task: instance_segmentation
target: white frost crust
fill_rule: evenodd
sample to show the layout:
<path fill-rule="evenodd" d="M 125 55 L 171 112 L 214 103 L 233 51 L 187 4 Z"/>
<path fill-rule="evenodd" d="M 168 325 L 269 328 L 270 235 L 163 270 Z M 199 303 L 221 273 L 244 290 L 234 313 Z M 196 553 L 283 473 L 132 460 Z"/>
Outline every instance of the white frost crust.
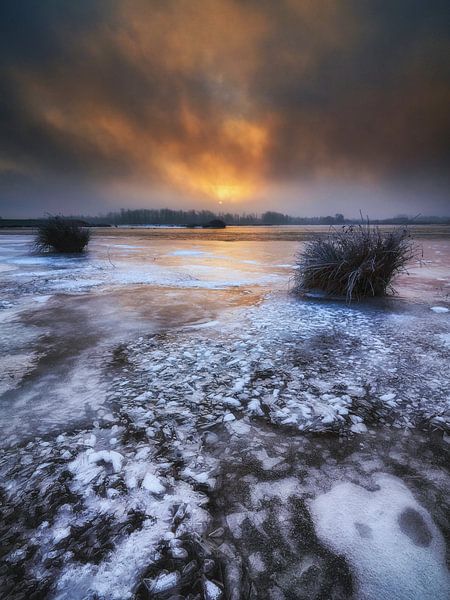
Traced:
<path fill-rule="evenodd" d="M 427 511 L 419 505 L 410 491 L 401 480 L 386 474 L 377 474 L 375 480 L 380 488 L 374 492 L 349 482 L 335 484 L 330 492 L 320 495 L 309 504 L 319 538 L 336 553 L 343 554 L 352 566 L 358 581 L 358 599 L 365 600 L 421 600 L 428 598 L 435 600 L 447 600 L 450 583 L 449 575 L 445 565 L 445 545 L 442 536 Z M 432 537 L 428 546 L 416 545 L 412 539 L 402 531 L 399 520 L 402 513 L 409 509 L 416 510 Z"/>

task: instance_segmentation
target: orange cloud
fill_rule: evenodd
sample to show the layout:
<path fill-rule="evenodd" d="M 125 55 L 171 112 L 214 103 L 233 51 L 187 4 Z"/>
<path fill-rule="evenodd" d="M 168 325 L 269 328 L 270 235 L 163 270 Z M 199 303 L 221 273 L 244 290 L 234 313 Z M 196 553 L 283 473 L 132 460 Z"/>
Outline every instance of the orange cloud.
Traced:
<path fill-rule="evenodd" d="M 85 15 L 75 2 L 73 12 L 80 11 L 78 26 L 72 28 L 58 2 L 35 10 L 50 11 L 48 28 L 38 36 L 49 42 L 50 49 L 36 61 L 32 44 L 26 61 L 21 52 L 8 58 L 0 73 L 10 92 L 9 127 L 0 140 L 1 159 L 43 171 L 93 181 L 97 185 L 124 185 L 173 190 L 176 194 L 228 202 L 256 198 L 273 183 L 304 179 L 360 178 L 367 181 L 420 164 L 443 162 L 448 124 L 448 84 L 437 69 L 436 57 L 444 54 L 447 43 L 431 35 L 413 36 L 425 22 L 418 17 L 409 37 L 405 14 L 389 6 L 378 14 L 364 10 L 358 2 L 287 0 L 264 2 L 257 0 L 123 0 L 99 5 L 97 18 Z"/>

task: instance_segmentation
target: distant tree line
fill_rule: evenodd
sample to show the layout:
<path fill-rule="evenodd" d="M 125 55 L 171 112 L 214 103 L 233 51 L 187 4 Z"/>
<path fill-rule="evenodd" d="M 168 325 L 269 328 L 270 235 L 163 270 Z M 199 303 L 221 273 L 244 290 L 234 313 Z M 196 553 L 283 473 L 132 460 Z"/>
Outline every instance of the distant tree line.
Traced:
<path fill-rule="evenodd" d="M 111 212 L 97 217 L 83 216 L 74 217 L 95 224 L 130 225 L 204 225 L 213 220 L 218 219 L 223 221 L 228 225 L 342 225 L 362 222 L 360 218 L 347 219 L 340 212 L 333 215 L 310 217 L 296 217 L 273 211 L 267 211 L 260 215 L 256 213 L 234 213 L 224 212 L 216 213 L 206 210 L 176 210 L 165 208 L 163 209 L 122 209 L 116 212 Z M 371 224 L 450 224 L 450 217 L 423 216 L 409 217 L 405 215 L 400 215 L 387 219 L 370 219 Z"/>
<path fill-rule="evenodd" d="M 219 219 L 229 225 L 333 225 L 337 226 L 361 222 L 361 218 L 348 219 L 338 212 L 334 216 L 296 217 L 273 211 L 267 211 L 260 215 L 253 213 L 216 213 L 205 210 L 175 210 L 166 208 L 164 209 L 123 209 L 94 217 L 80 215 L 68 217 L 78 221 L 80 225 L 182 225 L 205 225 L 214 220 Z M 402 225 L 415 224 L 435 224 L 450 225 L 450 217 L 428 216 L 420 216 L 410 217 L 406 215 L 399 215 L 386 219 L 371 219 L 370 222 L 375 225 L 394 224 Z M 13 227 L 37 227 L 44 219 L 4 219 L 0 218 L 0 228 Z"/>
<path fill-rule="evenodd" d="M 202 225 L 216 219 L 223 220 L 226 224 L 235 225 L 254 224 L 258 217 L 256 214 L 219 214 L 206 210 L 199 211 L 195 210 L 175 210 L 166 208 L 164 209 L 121 209 L 120 212 L 112 212 L 98 218 L 111 224 L 124 225 L 141 225 L 145 224 L 164 225 L 191 225 L 195 224 Z"/>
<path fill-rule="evenodd" d="M 202 225 L 219 218 L 228 225 L 303 225 L 311 224 L 316 225 L 325 224 L 323 225 L 344 224 L 346 221 L 341 213 L 333 216 L 315 217 L 296 217 L 272 211 L 268 211 L 260 215 L 253 213 L 216 213 L 205 210 L 200 211 L 192 210 L 175 210 L 167 209 L 122 209 L 117 212 L 112 212 L 96 217 L 79 216 L 75 217 L 94 224 L 103 223 L 117 225 Z"/>

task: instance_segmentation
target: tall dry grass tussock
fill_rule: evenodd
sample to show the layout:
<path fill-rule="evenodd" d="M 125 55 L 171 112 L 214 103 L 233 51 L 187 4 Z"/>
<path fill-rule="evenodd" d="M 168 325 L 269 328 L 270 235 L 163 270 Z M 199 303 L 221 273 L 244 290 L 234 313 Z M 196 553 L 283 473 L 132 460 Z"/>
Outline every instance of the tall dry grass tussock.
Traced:
<path fill-rule="evenodd" d="M 345 296 L 348 302 L 366 297 L 382 296 L 395 291 L 392 286 L 392 280 L 397 274 L 406 270 L 406 266 L 417 254 L 409 232 L 406 228 L 397 228 L 383 232 L 378 227 L 367 224 L 345 226 L 340 229 L 332 229 L 325 238 L 317 238 L 307 243 L 304 249 L 297 255 L 297 269 L 294 279 L 294 292 L 303 293 L 312 290 L 319 290 L 331 296 Z"/>
<path fill-rule="evenodd" d="M 35 250 L 39 252 L 77 253 L 83 252 L 89 241 L 90 237 L 90 231 L 80 225 L 75 221 L 58 216 L 54 217 L 52 216 L 39 226 L 34 244 Z"/>

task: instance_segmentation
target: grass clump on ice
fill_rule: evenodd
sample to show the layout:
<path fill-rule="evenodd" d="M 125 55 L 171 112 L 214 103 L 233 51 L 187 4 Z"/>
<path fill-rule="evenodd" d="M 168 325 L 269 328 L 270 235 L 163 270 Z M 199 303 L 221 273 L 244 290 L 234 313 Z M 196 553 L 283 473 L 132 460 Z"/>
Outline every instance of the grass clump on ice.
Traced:
<path fill-rule="evenodd" d="M 325 238 L 317 238 L 307 243 L 304 249 L 297 255 L 297 269 L 294 279 L 294 292 L 303 293 L 312 290 L 319 290 L 331 296 L 345 296 L 348 302 L 366 297 L 384 296 L 389 292 L 394 292 L 392 281 L 396 274 L 405 270 L 407 263 L 417 255 L 409 231 L 404 228 L 397 228 L 383 232 L 378 227 L 367 224 L 345 226 L 340 229 L 332 229 Z"/>
<path fill-rule="evenodd" d="M 89 230 L 81 226 L 75 221 L 57 216 L 51 216 L 39 226 L 35 241 L 35 250 L 41 252 L 78 253 L 83 252 L 88 243 L 90 238 L 90 234 Z"/>

